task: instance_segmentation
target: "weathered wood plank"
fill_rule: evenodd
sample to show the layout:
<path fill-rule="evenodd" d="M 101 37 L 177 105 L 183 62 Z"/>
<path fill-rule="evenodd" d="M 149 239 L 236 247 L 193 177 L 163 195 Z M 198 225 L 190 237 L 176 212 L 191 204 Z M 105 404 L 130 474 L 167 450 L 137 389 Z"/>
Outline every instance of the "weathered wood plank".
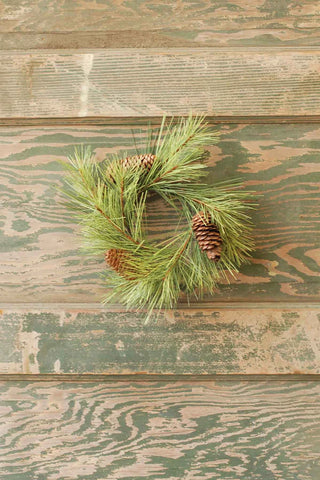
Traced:
<path fill-rule="evenodd" d="M 33 52 L 22 53 L 2 52 L 0 75 L 1 90 L 0 117 L 6 118 L 19 117 L 41 117 L 130 116 L 185 115 L 190 111 L 214 115 L 320 115 L 320 51 L 311 48 L 292 51 L 288 49 L 210 49 L 206 48 L 192 49 L 123 49 L 95 50 L 84 53 L 73 51 L 45 53 Z"/>
<path fill-rule="evenodd" d="M 160 478 L 194 480 L 211 479 L 246 480 L 250 478 L 257 480 L 275 479 L 280 480 L 318 480 L 320 473 L 320 384 L 316 382 L 243 382 L 230 383 L 219 382 L 205 383 L 178 382 L 174 383 L 139 382 L 106 384 L 24 383 L 1 383 L 0 429 L 2 436 L 0 468 L 2 480 L 31 480 L 49 478 L 53 480 L 78 479 L 96 480 L 145 479 L 156 480 Z"/>
<path fill-rule="evenodd" d="M 0 373 L 15 374 L 137 374 L 320 374 L 320 306 L 277 306 L 273 304 L 243 305 L 221 305 L 214 308 L 183 308 L 162 313 L 157 320 L 145 325 L 143 313 L 130 312 L 115 306 L 107 309 L 94 305 L 36 305 L 23 305 L 3 306 L 0 318 Z"/>
<path fill-rule="evenodd" d="M 78 0 L 67 2 L 63 0 L 16 2 L 9 0 L 3 0 L 0 23 L 1 41 L 2 48 L 76 48 L 192 46 L 259 45 L 319 45 L 320 21 L 319 6 L 317 0 L 304 0 L 304 2 L 257 0 L 248 1 L 238 0 L 223 2 L 217 0 L 190 2 L 178 2 L 171 0 L 164 2 L 143 1 L 121 2 L 114 0 L 105 0 L 101 2 L 85 2 Z"/>
<path fill-rule="evenodd" d="M 131 128 L 127 126 L 71 127 L 38 127 L 4 128 L 0 129 L 0 166 L 1 182 L 0 267 L 1 273 L 0 302 L 99 302 L 106 290 L 100 276 L 105 267 L 103 259 L 82 257 L 79 253 L 80 240 L 76 235 L 77 229 L 65 208 L 61 205 L 55 187 L 61 185 L 62 171 L 57 159 L 64 158 L 79 144 L 92 145 L 100 161 L 105 155 L 118 150 L 132 152 L 133 141 Z M 254 214 L 256 250 L 251 264 L 242 268 L 240 274 L 228 285 L 222 283 L 211 301 L 319 301 L 319 246 L 320 242 L 319 215 L 320 125 L 229 125 L 221 128 L 222 136 L 218 146 L 208 146 L 211 155 L 208 161 L 210 168 L 208 182 L 242 177 L 249 188 L 261 195 L 257 210 Z M 150 203 L 149 220 L 154 233 L 160 231 L 170 236 L 171 214 L 166 207 L 159 213 L 158 203 Z M 145 127 L 133 127 L 138 147 L 146 141 Z"/>

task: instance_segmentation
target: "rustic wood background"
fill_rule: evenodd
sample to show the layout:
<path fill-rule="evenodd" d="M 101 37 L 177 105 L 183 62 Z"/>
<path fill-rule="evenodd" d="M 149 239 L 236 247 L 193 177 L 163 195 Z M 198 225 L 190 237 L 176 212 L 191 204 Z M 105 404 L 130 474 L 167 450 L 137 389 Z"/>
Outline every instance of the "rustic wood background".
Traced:
<path fill-rule="evenodd" d="M 0 464 L 7 474 L 4 478 L 31 479 L 48 478 L 75 479 L 135 479 L 140 478 L 161 479 L 226 479 L 253 478 L 258 480 L 273 479 L 319 479 L 320 408 L 315 400 L 320 394 L 320 384 L 316 381 L 261 381 L 257 382 L 239 381 L 214 381 L 140 382 L 131 380 L 126 382 L 94 383 L 56 382 L 26 383 L 12 382 L 1 385 L 1 395 L 4 405 L 1 409 L 0 427 L 6 438 L 6 444 L 2 449 Z"/>
<path fill-rule="evenodd" d="M 130 479 L 169 480 L 235 479 L 319 480 L 320 474 L 320 274 L 320 201 L 320 10 L 318 1 L 214 0 L 167 2 L 105 0 L 94 2 L 56 0 L 1 0 L 0 5 L 0 172 L 1 184 L 0 241 L 0 480 Z M 221 129 L 221 140 L 217 146 L 208 145 L 208 183 L 239 176 L 258 196 L 258 207 L 254 214 L 256 250 L 251 264 L 243 267 L 239 275 L 200 302 L 187 305 L 183 297 L 177 309 L 161 313 L 158 323 L 143 324 L 143 315 L 114 304 L 105 309 L 99 303 L 105 288 L 99 275 L 104 269 L 103 259 L 80 256 L 78 230 L 56 193 L 63 174 L 59 163 L 79 144 L 92 145 L 98 160 L 115 151 L 134 152 L 134 141 L 143 146 L 150 123 L 156 130 L 162 115 L 186 115 L 190 112 L 207 114 L 211 127 Z M 170 235 L 171 214 L 168 207 L 154 200 L 149 207 L 150 235 Z"/>

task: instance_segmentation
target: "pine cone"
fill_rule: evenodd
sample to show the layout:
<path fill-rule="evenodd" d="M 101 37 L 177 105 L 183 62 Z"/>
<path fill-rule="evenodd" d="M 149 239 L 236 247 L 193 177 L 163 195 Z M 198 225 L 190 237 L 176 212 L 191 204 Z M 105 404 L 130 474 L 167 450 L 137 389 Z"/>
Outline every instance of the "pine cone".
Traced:
<path fill-rule="evenodd" d="M 142 154 L 124 158 L 119 160 L 120 164 L 124 166 L 125 169 L 134 168 L 142 168 L 146 173 L 149 172 L 152 166 L 155 159 L 155 154 Z M 107 174 L 111 177 L 113 181 L 114 162 L 108 166 Z"/>
<path fill-rule="evenodd" d="M 148 171 L 150 171 L 151 168 L 155 159 L 155 155 L 153 154 L 140 154 L 142 155 L 137 155 L 123 159 L 120 161 L 125 168 L 136 167 L 141 167 Z"/>
<path fill-rule="evenodd" d="M 105 255 L 105 259 L 108 265 L 120 275 L 127 279 L 131 280 L 134 279 L 133 270 L 126 266 L 126 262 L 128 257 L 128 253 L 124 250 L 120 249 L 108 249 Z"/>
<path fill-rule="evenodd" d="M 195 235 L 197 241 L 201 250 L 205 252 L 210 260 L 217 262 L 220 260 L 222 249 L 222 239 L 218 227 L 215 225 L 205 216 L 204 212 L 200 212 L 193 216 L 192 221 L 192 228 Z"/>

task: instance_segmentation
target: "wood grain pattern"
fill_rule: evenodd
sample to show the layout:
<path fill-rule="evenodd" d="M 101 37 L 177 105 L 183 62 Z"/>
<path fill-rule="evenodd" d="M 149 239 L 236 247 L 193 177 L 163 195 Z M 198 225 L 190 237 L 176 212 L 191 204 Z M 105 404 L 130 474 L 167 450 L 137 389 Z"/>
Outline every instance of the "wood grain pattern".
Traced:
<path fill-rule="evenodd" d="M 38 127 L 1 128 L 0 133 L 0 170 L 1 178 L 0 269 L 2 273 L 0 289 L 0 302 L 99 302 L 105 292 L 104 282 L 99 276 L 105 269 L 104 259 L 83 257 L 79 252 L 80 240 L 76 235 L 77 229 L 65 207 L 61 204 L 55 187 L 61 185 L 62 172 L 58 159 L 64 158 L 79 144 L 93 145 L 98 160 L 115 151 L 134 153 L 132 131 L 129 126 L 69 127 Z M 310 125 L 229 125 L 221 128 L 222 137 L 218 147 L 207 146 L 210 153 L 208 182 L 242 177 L 247 187 L 259 194 L 257 210 L 254 214 L 256 250 L 251 264 L 243 267 L 239 275 L 228 284 L 221 284 L 215 295 L 206 299 L 212 301 L 319 301 L 319 251 L 320 235 L 318 219 L 319 215 L 320 125 Z M 152 235 L 160 232 L 170 237 L 173 220 L 169 209 L 154 202 L 149 207 L 149 221 Z M 142 147 L 146 137 L 146 128 L 132 125 L 138 147 Z"/>
<path fill-rule="evenodd" d="M 204 48 L 194 49 L 121 49 L 93 50 L 83 54 L 76 51 L 33 53 L 1 52 L 0 82 L 2 86 L 0 94 L 0 117 L 6 118 L 21 117 L 66 117 L 107 116 L 115 117 L 132 116 L 185 115 L 191 110 L 195 113 L 205 113 L 209 115 L 320 115 L 320 57 L 319 48 L 304 49 L 213 49 Z"/>
<path fill-rule="evenodd" d="M 92 2 L 55 0 L 14 2 L 10 0 L 3 0 L 0 24 L 1 42 L 2 48 L 78 48 L 192 46 L 259 45 L 319 45 L 320 20 L 319 3 L 315 0 L 305 0 L 301 2 L 289 0 L 274 1 L 266 0 L 234 0 L 226 2 L 219 0 L 200 0 L 196 2 L 178 2 L 171 0 L 164 2 L 155 2 L 150 0 L 125 2 L 114 0 L 107 0 Z"/>
<path fill-rule="evenodd" d="M 144 325 L 145 314 L 125 310 L 118 306 L 103 308 L 98 305 L 29 305 L 1 306 L 0 327 L 0 374 L 129 374 L 309 374 L 320 374 L 320 306 L 277 306 L 273 304 L 244 305 L 238 304 L 231 306 L 221 305 L 214 308 L 181 308 L 164 312 L 156 321 Z"/>
<path fill-rule="evenodd" d="M 320 473 L 320 384 L 316 382 L 254 382 L 170 383 L 140 382 L 103 384 L 25 383 L 1 383 L 0 430 L 2 434 L 0 469 L 2 480 L 24 480 L 45 479 L 55 480 L 76 479 L 99 480 L 103 479 L 194 480 L 210 479 L 246 480 L 250 478 L 257 480 L 318 480 Z"/>

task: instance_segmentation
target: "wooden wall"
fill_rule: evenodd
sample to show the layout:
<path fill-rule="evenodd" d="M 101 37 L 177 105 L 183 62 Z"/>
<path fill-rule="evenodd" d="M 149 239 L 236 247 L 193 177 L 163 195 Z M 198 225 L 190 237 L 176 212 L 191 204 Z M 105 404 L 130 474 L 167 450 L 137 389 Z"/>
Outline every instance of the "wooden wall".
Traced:
<path fill-rule="evenodd" d="M 0 478 L 4 480 L 127 479 L 319 480 L 320 472 L 320 308 L 319 295 L 320 231 L 319 227 L 320 145 L 320 9 L 317 1 L 281 0 L 168 2 L 102 0 L 98 2 L 47 0 L 40 2 L 3 0 L 0 6 L 0 193 L 1 197 L 0 228 Z M 190 112 L 207 114 L 211 127 L 221 129 L 221 140 L 217 146 L 208 145 L 209 182 L 242 176 L 245 184 L 260 195 L 254 216 L 256 249 L 251 264 L 243 267 L 238 277 L 220 285 L 216 294 L 187 306 L 183 299 L 176 310 L 163 312 L 157 323 L 143 324 L 143 315 L 114 304 L 105 309 L 99 303 L 105 288 L 99 275 L 105 267 L 103 259 L 80 256 L 78 230 L 56 193 L 63 176 L 59 162 L 79 144 L 93 145 L 98 161 L 114 151 L 134 151 L 133 134 L 139 146 L 144 144 L 149 123 L 157 129 L 162 115 L 186 115 Z M 154 202 L 149 205 L 151 232 L 170 233 L 170 210 Z"/>

